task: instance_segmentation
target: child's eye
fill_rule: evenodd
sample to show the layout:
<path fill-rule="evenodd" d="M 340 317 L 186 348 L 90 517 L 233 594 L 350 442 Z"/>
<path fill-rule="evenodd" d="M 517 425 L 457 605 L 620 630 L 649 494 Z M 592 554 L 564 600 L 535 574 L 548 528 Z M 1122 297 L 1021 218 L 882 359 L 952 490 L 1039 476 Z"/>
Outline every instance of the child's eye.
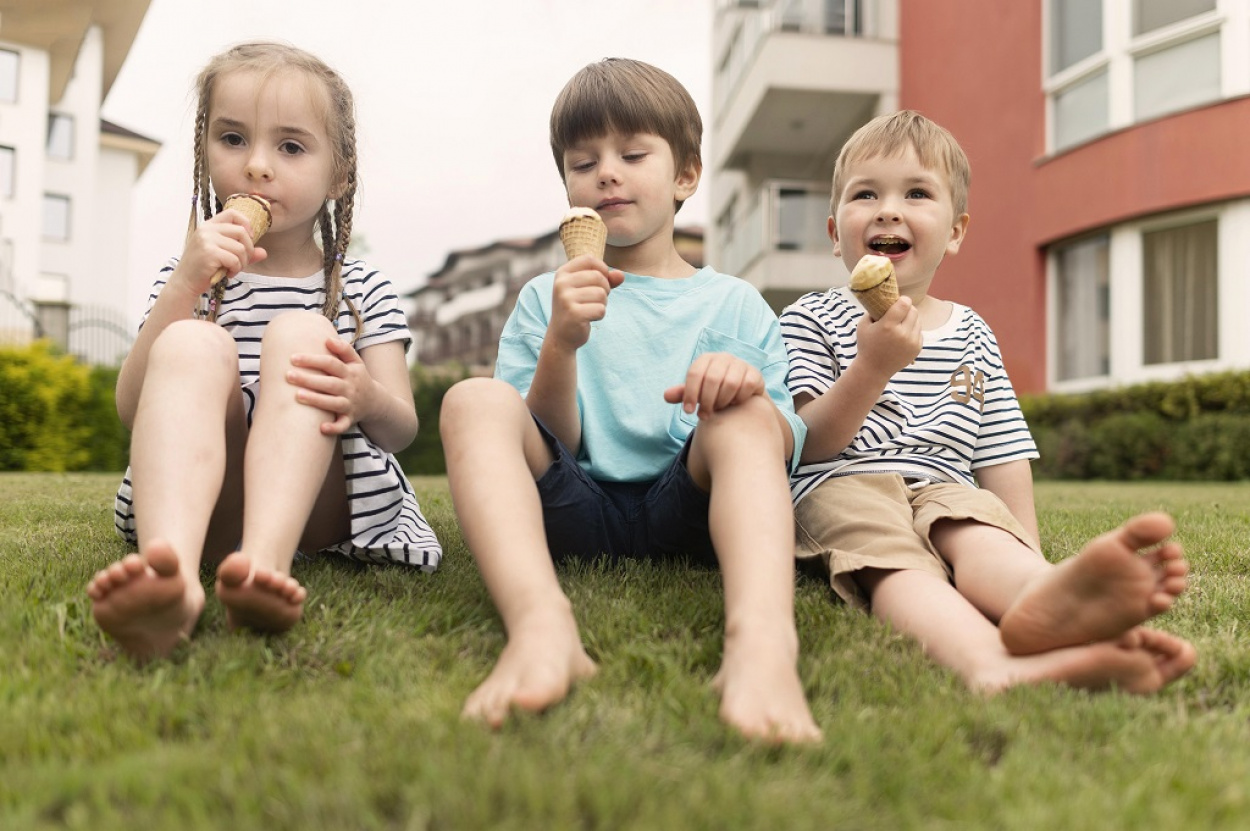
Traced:
<path fill-rule="evenodd" d="M 860 190 L 855 193 L 852 198 L 854 200 L 868 200 L 877 198 L 875 192 L 868 190 Z"/>
<path fill-rule="evenodd" d="M 225 133 L 220 136 L 220 140 L 226 145 L 234 147 L 241 146 L 244 144 L 244 140 L 242 136 L 236 133 Z"/>
<path fill-rule="evenodd" d="M 297 155 L 304 152 L 304 148 L 296 142 L 290 140 L 282 142 L 279 146 L 279 151 L 284 154 L 293 155 Z"/>
<path fill-rule="evenodd" d="M 637 162 L 642 160 L 648 155 L 644 152 L 633 152 L 629 153 L 623 154 L 623 158 L 628 162 Z"/>
<path fill-rule="evenodd" d="M 931 198 L 930 193 L 924 189 L 918 188 L 914 188 L 907 193 L 907 198 L 912 199 L 927 199 Z"/>
<path fill-rule="evenodd" d="M 570 165 L 570 170 L 583 173 L 587 172 L 593 168 L 596 163 L 592 160 L 588 160 L 584 161 L 579 161 L 575 162 Z"/>

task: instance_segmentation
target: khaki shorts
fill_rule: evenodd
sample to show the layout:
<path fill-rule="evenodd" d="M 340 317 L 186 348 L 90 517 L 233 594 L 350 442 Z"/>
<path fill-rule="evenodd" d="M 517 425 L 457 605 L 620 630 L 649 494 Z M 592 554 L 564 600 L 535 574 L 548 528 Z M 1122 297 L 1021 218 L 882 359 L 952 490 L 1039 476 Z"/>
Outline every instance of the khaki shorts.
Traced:
<path fill-rule="evenodd" d="M 898 474 L 857 474 L 828 478 L 796 505 L 796 555 L 800 561 L 820 562 L 827 571 L 834 591 L 850 605 L 867 609 L 868 598 L 853 578 L 854 572 L 867 568 L 887 570 L 919 570 L 951 582 L 951 568 L 936 550 L 930 539 L 931 527 L 940 519 L 971 520 L 1007 531 L 1033 550 L 1037 548 L 1003 502 L 992 492 L 960 484 L 936 483 L 913 488 Z"/>

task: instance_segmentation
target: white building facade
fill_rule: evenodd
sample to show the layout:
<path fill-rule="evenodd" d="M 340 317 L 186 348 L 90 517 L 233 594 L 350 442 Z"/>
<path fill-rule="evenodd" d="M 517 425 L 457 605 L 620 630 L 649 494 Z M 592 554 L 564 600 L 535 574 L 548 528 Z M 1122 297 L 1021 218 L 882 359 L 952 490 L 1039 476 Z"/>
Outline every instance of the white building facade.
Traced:
<path fill-rule="evenodd" d="M 114 363 L 129 345 L 124 309 L 129 261 L 131 194 L 135 183 L 160 146 L 156 142 L 100 120 L 101 105 L 127 53 L 148 6 L 148 0 L 73 0 L 55 3 L 29 3 L 0 13 L 0 339 L 19 342 L 44 335 L 92 362 Z"/>

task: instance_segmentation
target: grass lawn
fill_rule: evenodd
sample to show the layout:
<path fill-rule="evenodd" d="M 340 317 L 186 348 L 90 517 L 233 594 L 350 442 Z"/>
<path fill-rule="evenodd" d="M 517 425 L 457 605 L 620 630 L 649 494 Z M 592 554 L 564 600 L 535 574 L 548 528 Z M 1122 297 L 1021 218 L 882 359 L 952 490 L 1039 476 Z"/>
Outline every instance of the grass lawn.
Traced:
<path fill-rule="evenodd" d="M 311 596 L 303 623 L 283 638 L 229 633 L 212 597 L 195 639 L 166 660 L 139 669 L 116 654 L 92 622 L 83 589 L 91 573 L 127 552 L 110 525 L 115 475 L 2 475 L 0 492 L 0 828 L 261 828 L 464 829 L 905 828 L 1074 829 L 1250 827 L 1250 485 L 1042 484 L 1038 496 L 1043 539 L 1052 558 L 1068 556 L 1088 537 L 1143 509 L 1165 508 L 1175 515 L 1194 570 L 1190 591 L 1159 624 L 1194 641 L 1201 655 L 1194 673 L 1157 696 L 1093 695 L 1047 685 L 983 699 L 928 663 L 917 646 L 837 604 L 820 580 L 799 577 L 797 598 L 803 679 L 826 740 L 819 748 L 774 748 L 746 743 L 721 726 L 709 682 L 719 664 L 722 616 L 718 574 L 678 565 L 575 569 L 561 574 L 601 673 L 547 715 L 518 718 L 497 734 L 457 717 L 464 698 L 487 673 L 503 644 L 502 630 L 456 527 L 444 479 L 414 480 L 421 503 L 448 551 L 436 575 L 327 558 L 296 567 Z"/>

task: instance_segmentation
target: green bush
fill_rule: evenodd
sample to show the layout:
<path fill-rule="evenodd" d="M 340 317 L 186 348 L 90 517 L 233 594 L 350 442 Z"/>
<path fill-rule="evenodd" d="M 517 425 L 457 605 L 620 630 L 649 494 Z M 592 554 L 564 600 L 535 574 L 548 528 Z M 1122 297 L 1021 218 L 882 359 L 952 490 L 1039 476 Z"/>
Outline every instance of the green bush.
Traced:
<path fill-rule="evenodd" d="M 444 395 L 451 386 L 468 376 L 468 372 L 459 366 L 434 370 L 418 366 L 412 369 L 413 394 L 420 425 L 417 437 L 412 444 L 395 455 L 403 470 L 409 475 L 441 475 L 447 473 L 439 429 L 440 411 Z"/>
<path fill-rule="evenodd" d="M 0 347 L 0 471 L 62 471 L 83 469 L 91 456 L 86 446 L 92 429 L 83 416 L 92 399 L 90 370 L 78 364 L 72 357 L 57 354 L 48 342 L 40 341 L 25 348 Z"/>
<path fill-rule="evenodd" d="M 1250 478 L 1250 372 L 1241 371 L 1187 377 L 1175 382 L 1155 382 L 1087 393 L 1022 396 L 1021 405 L 1042 457 L 1033 467 L 1039 479 L 1165 479 L 1234 480 Z"/>

